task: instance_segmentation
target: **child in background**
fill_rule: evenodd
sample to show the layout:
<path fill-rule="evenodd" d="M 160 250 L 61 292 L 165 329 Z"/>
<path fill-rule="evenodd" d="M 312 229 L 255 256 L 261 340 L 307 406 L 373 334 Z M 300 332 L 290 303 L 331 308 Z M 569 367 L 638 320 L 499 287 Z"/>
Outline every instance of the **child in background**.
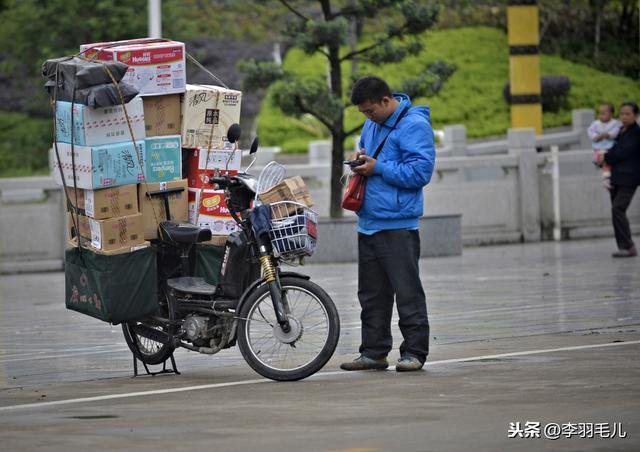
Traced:
<path fill-rule="evenodd" d="M 599 119 L 593 121 L 587 131 L 589 137 L 592 142 L 592 146 L 594 153 L 594 164 L 603 168 L 602 176 L 604 180 L 604 185 L 607 189 L 611 188 L 610 180 L 611 174 L 610 169 L 605 163 L 601 164 L 598 163 L 598 154 L 603 153 L 612 148 L 622 125 L 618 119 L 613 119 L 614 111 L 614 106 L 610 103 L 605 103 L 599 106 Z"/>

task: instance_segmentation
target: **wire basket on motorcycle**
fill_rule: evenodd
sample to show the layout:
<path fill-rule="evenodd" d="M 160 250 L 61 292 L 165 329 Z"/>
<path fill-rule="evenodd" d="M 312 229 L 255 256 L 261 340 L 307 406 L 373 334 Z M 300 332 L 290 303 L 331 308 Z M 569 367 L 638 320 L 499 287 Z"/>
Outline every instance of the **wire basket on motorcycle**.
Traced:
<path fill-rule="evenodd" d="M 272 213 L 270 236 L 275 256 L 287 260 L 293 259 L 305 256 L 311 256 L 315 251 L 317 239 L 317 213 L 305 205 L 290 201 L 281 201 L 270 204 Z"/>

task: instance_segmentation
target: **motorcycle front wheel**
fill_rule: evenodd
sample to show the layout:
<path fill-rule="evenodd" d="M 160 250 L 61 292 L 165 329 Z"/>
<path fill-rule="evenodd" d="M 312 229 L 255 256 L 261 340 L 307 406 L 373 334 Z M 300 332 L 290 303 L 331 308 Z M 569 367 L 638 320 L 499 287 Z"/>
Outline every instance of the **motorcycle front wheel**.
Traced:
<path fill-rule="evenodd" d="M 239 312 L 238 345 L 245 360 L 256 372 L 267 378 L 280 381 L 300 380 L 314 374 L 324 366 L 333 354 L 338 342 L 340 330 L 340 323 L 337 309 L 329 296 L 321 287 L 310 281 L 301 278 L 283 277 L 281 281 L 282 290 L 287 299 L 289 310 L 287 314 L 291 328 L 288 332 L 283 331 L 277 321 L 268 285 L 264 284 L 249 295 Z"/>

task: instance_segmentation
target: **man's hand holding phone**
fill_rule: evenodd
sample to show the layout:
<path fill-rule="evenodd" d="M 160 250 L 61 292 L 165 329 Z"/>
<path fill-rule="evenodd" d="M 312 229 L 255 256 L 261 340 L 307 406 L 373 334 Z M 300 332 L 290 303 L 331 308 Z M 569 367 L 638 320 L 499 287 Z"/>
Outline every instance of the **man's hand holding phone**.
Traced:
<path fill-rule="evenodd" d="M 369 176 L 373 174 L 373 169 L 377 160 L 371 157 L 366 155 L 364 148 L 359 152 L 354 152 L 352 160 L 345 161 L 344 163 L 350 166 L 353 172 L 365 176 Z"/>

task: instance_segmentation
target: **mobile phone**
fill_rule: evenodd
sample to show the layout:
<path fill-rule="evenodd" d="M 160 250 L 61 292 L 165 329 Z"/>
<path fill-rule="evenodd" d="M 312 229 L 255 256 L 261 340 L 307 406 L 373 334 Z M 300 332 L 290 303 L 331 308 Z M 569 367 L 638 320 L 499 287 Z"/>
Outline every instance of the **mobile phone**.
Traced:
<path fill-rule="evenodd" d="M 342 162 L 346 165 L 348 165 L 352 168 L 359 166 L 365 163 L 365 160 L 357 159 L 355 160 L 346 160 Z"/>

